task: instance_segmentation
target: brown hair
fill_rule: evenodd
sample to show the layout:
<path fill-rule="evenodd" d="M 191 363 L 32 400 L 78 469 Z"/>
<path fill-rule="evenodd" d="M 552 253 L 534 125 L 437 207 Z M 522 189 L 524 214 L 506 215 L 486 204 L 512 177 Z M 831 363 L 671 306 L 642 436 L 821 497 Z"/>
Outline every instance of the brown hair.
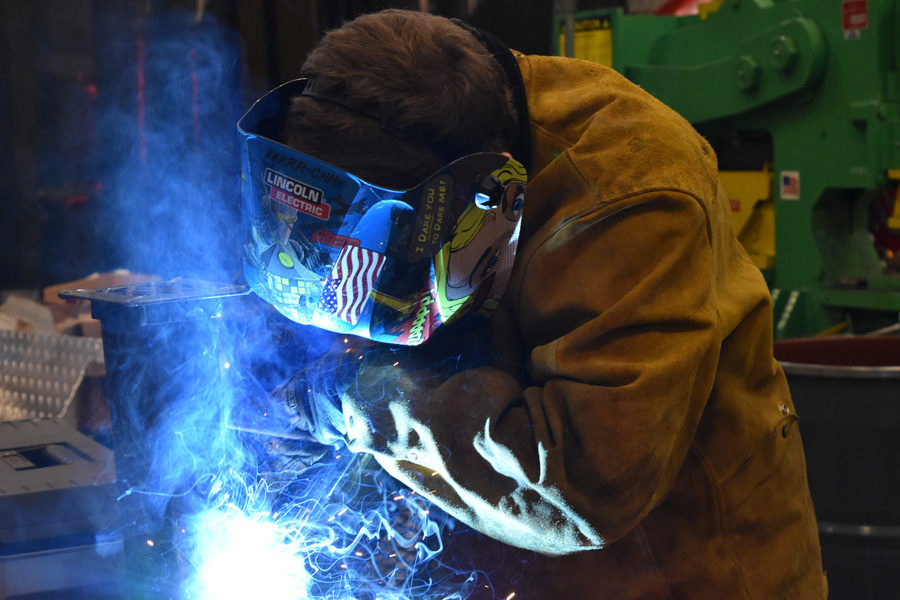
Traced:
<path fill-rule="evenodd" d="M 303 63 L 300 76 L 314 78 L 317 91 L 377 118 L 367 117 L 334 103 L 303 95 L 292 100 L 284 130 L 284 143 L 385 187 L 405 188 L 416 184 L 448 161 L 472 152 L 509 150 L 515 135 L 516 115 L 506 78 L 496 61 L 472 34 L 444 17 L 416 11 L 388 10 L 359 17 L 326 35 Z M 411 136 L 394 136 L 381 126 L 379 119 Z"/>

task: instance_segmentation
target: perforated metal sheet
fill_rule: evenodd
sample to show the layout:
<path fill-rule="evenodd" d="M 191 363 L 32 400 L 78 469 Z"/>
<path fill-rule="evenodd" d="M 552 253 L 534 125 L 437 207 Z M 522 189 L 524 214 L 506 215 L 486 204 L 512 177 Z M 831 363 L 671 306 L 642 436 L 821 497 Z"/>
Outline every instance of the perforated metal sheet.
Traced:
<path fill-rule="evenodd" d="M 25 332 L 0 331 L 0 421 L 51 417 L 64 418 L 68 412 L 88 366 L 93 363 L 103 364 L 103 349 L 101 340 L 94 338 L 29 333 Z"/>

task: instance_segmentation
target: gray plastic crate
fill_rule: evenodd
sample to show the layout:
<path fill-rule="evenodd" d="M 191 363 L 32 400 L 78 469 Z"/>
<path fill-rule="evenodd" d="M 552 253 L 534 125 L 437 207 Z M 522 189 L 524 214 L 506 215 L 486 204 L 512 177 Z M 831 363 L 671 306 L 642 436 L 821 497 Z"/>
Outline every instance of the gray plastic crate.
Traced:
<path fill-rule="evenodd" d="M 124 523 L 117 503 L 118 490 L 115 483 L 116 467 L 112 451 L 55 418 L 0 422 L 0 598 L 96 598 L 68 591 L 90 586 L 112 586 L 121 576 L 122 541 L 119 533 Z"/>

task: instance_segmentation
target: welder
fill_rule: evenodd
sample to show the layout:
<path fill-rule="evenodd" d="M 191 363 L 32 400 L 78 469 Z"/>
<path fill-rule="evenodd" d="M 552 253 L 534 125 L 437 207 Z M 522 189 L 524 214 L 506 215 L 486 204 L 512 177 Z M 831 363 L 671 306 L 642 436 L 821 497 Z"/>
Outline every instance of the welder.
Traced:
<path fill-rule="evenodd" d="M 325 444 L 343 440 L 355 451 L 371 453 L 389 473 L 476 531 L 509 557 L 527 557 L 527 566 L 511 558 L 493 576 L 495 593 L 523 598 L 825 598 L 827 594 L 797 418 L 782 371 L 772 355 L 772 305 L 765 281 L 736 241 L 713 150 L 680 116 L 610 69 L 586 61 L 518 54 L 484 31 L 427 13 L 390 10 L 360 17 L 325 35 L 301 67 L 301 78 L 269 92 L 239 123 L 244 136 L 245 272 L 254 290 L 290 319 L 338 333 L 339 351 L 297 376 L 280 391 L 298 427 Z M 306 205 L 265 181 L 288 181 Z"/>

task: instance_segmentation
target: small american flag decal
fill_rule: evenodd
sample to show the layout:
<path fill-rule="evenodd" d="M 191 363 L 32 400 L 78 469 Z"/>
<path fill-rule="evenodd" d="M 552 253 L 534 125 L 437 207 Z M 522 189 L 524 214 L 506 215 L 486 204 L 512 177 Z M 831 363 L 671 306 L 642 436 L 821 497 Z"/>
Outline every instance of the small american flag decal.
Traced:
<path fill-rule="evenodd" d="M 345 245 L 333 266 L 329 277 L 325 284 L 319 304 L 321 311 L 333 314 L 338 318 L 351 324 L 356 325 L 377 279 L 384 265 L 385 255 L 353 245 Z"/>
<path fill-rule="evenodd" d="M 780 197 L 784 200 L 800 200 L 800 173 L 797 171 L 782 171 L 780 174 Z"/>

